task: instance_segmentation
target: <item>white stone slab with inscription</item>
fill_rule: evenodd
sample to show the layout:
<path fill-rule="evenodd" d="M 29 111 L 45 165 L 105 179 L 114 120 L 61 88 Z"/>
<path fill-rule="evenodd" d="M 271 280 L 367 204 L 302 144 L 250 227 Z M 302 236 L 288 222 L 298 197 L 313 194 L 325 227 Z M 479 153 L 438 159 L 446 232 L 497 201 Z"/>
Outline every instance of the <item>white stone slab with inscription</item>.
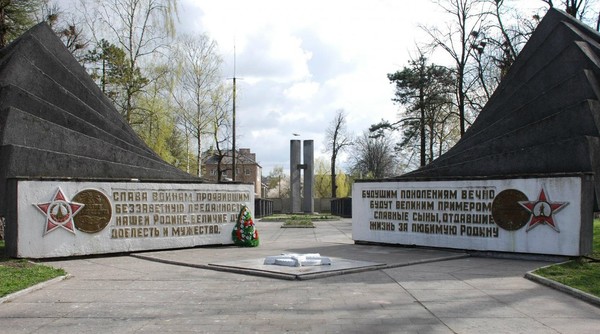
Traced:
<path fill-rule="evenodd" d="M 490 180 L 360 182 L 354 183 L 352 202 L 353 239 L 357 241 L 450 248 L 472 250 L 577 256 L 591 251 L 592 213 L 593 190 L 584 176 L 569 177 L 530 178 Z"/>
<path fill-rule="evenodd" d="M 240 210 L 244 204 L 254 211 L 254 194 L 253 185 L 229 184 L 148 183 L 138 182 L 107 182 L 17 181 L 17 224 L 16 257 L 43 258 L 190 247 L 204 245 L 232 244 L 231 233 Z"/>

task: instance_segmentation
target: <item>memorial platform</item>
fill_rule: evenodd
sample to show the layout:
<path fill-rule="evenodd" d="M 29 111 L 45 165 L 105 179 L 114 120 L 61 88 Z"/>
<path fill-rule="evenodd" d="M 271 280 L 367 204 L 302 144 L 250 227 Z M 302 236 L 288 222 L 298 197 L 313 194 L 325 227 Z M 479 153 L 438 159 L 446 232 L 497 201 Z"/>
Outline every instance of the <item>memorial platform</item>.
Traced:
<path fill-rule="evenodd" d="M 137 253 L 132 256 L 148 260 L 213 270 L 291 280 L 304 280 L 405 266 L 421 263 L 437 262 L 470 256 L 464 252 L 402 247 L 368 245 L 354 245 L 351 241 L 348 230 L 341 235 L 338 224 L 343 224 L 344 229 L 349 227 L 349 220 L 344 220 L 344 223 L 321 223 L 317 229 L 294 229 L 280 228 L 281 223 L 262 223 L 259 234 L 262 241 L 260 247 L 253 249 L 230 247 L 219 247 L 218 256 L 208 258 L 193 256 L 199 250 L 196 248 L 179 250 Z M 263 264 L 264 258 L 285 253 L 316 253 L 331 259 L 331 265 L 290 267 Z"/>

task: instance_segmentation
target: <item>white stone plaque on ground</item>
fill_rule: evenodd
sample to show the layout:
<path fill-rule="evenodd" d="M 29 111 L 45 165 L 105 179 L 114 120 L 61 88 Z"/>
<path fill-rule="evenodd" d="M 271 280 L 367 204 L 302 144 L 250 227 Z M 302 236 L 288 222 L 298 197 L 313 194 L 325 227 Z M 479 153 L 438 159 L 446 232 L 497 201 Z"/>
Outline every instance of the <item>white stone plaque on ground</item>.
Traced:
<path fill-rule="evenodd" d="M 591 252 L 593 209 L 593 189 L 588 175 L 559 177 L 488 180 L 361 182 L 354 183 L 352 202 L 353 239 L 357 242 L 367 242 L 438 247 L 473 250 L 577 256 Z"/>
<path fill-rule="evenodd" d="M 16 186 L 16 215 L 11 216 L 11 228 L 16 228 L 16 233 L 11 233 L 14 240 L 7 240 L 7 248 L 13 257 L 43 258 L 190 247 L 202 245 L 232 244 L 231 233 L 242 205 L 247 205 L 253 212 L 254 206 L 253 185 L 227 184 L 152 183 L 132 182 L 80 182 L 45 181 L 17 181 Z"/>

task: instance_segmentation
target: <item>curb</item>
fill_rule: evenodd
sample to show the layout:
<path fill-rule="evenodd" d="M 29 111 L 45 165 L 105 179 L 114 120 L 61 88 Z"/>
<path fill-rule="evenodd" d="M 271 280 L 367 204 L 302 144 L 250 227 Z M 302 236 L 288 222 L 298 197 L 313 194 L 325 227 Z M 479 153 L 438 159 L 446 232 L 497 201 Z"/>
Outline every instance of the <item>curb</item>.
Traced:
<path fill-rule="evenodd" d="M 525 278 L 537 283 L 541 284 L 554 289 L 570 295 L 591 304 L 595 306 L 600 307 L 600 298 L 593 295 L 580 290 L 565 285 L 555 281 L 538 275 L 533 273 L 534 270 L 527 272 L 524 276 Z M 538 268 L 539 269 L 548 267 L 553 266 L 559 264 L 554 264 L 552 265 L 546 266 Z"/>
<path fill-rule="evenodd" d="M 73 277 L 69 274 L 65 274 L 67 275 L 59 276 L 54 278 L 37 284 L 27 288 L 23 289 L 0 298 L 0 304 L 11 301 L 19 297 L 27 294 L 41 289 L 47 286 L 64 280 Z"/>
<path fill-rule="evenodd" d="M 136 254 L 132 254 L 129 256 L 145 260 L 173 265 L 190 267 L 218 271 L 240 274 L 287 280 L 309 280 L 342 275 L 371 271 L 390 269 L 401 267 L 460 259 L 470 257 L 470 254 L 459 254 L 434 258 L 411 261 L 403 263 L 394 263 L 390 264 L 380 263 L 375 263 L 370 266 L 366 266 L 311 273 L 305 273 L 301 274 L 293 273 L 282 273 L 271 271 L 258 269 L 215 264 L 191 264 L 179 261 L 163 259 L 155 257 Z"/>

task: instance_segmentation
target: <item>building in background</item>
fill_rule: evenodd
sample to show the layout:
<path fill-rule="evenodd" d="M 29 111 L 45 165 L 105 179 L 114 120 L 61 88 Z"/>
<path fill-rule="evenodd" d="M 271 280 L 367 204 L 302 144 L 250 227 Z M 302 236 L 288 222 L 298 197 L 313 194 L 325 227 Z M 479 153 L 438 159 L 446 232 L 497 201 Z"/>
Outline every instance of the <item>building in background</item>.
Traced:
<path fill-rule="evenodd" d="M 242 148 L 236 151 L 236 182 L 246 183 L 250 183 L 254 185 L 255 197 L 262 198 L 262 167 L 256 161 L 256 154 L 251 152 L 250 148 Z M 219 161 L 221 157 L 217 151 L 211 150 L 204 153 L 202 169 L 202 178 L 211 181 L 218 182 L 218 175 Z M 221 153 L 222 156 L 220 168 L 222 172 L 221 177 L 221 181 L 232 181 L 232 154 L 231 150 L 226 150 Z"/>

